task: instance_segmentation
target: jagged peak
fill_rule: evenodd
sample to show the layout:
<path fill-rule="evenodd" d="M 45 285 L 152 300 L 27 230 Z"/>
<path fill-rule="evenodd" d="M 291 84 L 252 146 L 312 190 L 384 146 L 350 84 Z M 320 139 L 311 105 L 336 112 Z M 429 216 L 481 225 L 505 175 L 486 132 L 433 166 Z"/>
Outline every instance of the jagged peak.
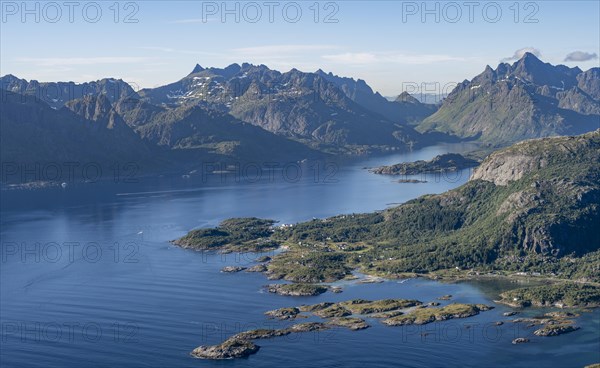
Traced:
<path fill-rule="evenodd" d="M 271 69 L 267 66 L 263 64 L 256 65 L 251 63 L 244 62 L 238 70 L 238 72 L 255 71 L 257 70 L 262 71 L 270 71 Z M 232 68 L 228 70 L 233 70 L 233 65 L 237 65 L 238 64 L 233 64 L 226 68 L 226 69 L 231 67 Z"/>
<path fill-rule="evenodd" d="M 198 64 L 196 64 L 196 65 L 190 74 L 193 74 L 201 72 L 205 70 L 203 67 Z"/>
<path fill-rule="evenodd" d="M 396 97 L 395 102 L 399 102 L 410 103 L 420 104 L 420 100 L 419 102 L 416 98 L 406 91 L 405 91 Z"/>
<path fill-rule="evenodd" d="M 233 63 L 229 65 L 225 68 L 223 69 L 226 70 L 241 69 L 241 66 L 240 65 L 236 63 Z"/>
<path fill-rule="evenodd" d="M 318 69 L 315 73 L 315 74 L 326 77 L 343 78 L 333 74 L 332 72 L 326 72 L 321 69 Z"/>
<path fill-rule="evenodd" d="M 27 82 L 27 80 L 23 78 L 20 78 L 12 74 L 7 74 L 3 76 L 0 79 L 9 79 L 23 81 Z"/>
<path fill-rule="evenodd" d="M 525 60 L 529 61 L 529 60 L 533 61 L 542 62 L 536 55 L 530 52 L 525 52 L 521 58 L 520 60 Z"/>

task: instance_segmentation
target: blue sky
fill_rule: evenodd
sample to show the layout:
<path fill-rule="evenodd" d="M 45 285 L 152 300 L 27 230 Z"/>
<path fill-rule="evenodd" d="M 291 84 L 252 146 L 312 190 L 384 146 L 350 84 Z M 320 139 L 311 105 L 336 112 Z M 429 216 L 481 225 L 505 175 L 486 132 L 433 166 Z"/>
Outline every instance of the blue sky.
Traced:
<path fill-rule="evenodd" d="M 23 78 L 44 81 L 71 80 L 81 82 L 107 77 L 122 78 L 139 88 L 156 86 L 177 80 L 190 72 L 195 65 L 223 67 L 235 62 L 261 64 L 283 71 L 295 68 L 305 71 L 326 70 L 335 74 L 363 79 L 384 95 L 395 95 L 415 84 L 438 83 L 440 89 L 447 84 L 468 79 L 481 72 L 487 64 L 494 67 L 502 60 L 509 60 L 521 48 L 537 52 L 543 61 L 588 69 L 599 65 L 600 43 L 600 1 L 522 1 L 470 2 L 353 1 L 319 2 L 309 1 L 229 2 L 225 5 L 231 13 L 224 12 L 223 2 L 179 1 L 153 1 L 119 2 L 115 8 L 115 1 L 78 2 L 71 9 L 62 2 L 28 2 L 24 10 L 21 1 L 2 1 L 0 65 L 0 74 L 13 74 Z M 577 61 L 564 61 L 566 56 L 575 51 L 582 52 L 571 57 Z"/>

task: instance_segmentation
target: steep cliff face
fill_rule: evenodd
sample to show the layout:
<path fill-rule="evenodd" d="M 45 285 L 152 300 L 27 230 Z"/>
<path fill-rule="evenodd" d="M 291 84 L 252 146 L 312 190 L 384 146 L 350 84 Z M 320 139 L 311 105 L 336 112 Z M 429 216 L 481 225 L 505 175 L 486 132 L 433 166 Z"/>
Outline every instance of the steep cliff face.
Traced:
<path fill-rule="evenodd" d="M 83 98 L 69 101 L 65 105 L 65 107 L 87 120 L 95 122 L 107 128 L 127 134 L 126 132 L 134 133 L 126 124 L 113 107 L 109 99 L 106 95 L 88 95 Z"/>
<path fill-rule="evenodd" d="M 573 137 L 558 137 L 551 140 L 540 139 L 521 142 L 510 147 L 493 153 L 485 159 L 483 163 L 474 171 L 471 180 L 479 179 L 491 182 L 497 185 L 506 185 L 513 181 L 517 181 L 526 175 L 536 172 L 549 166 L 558 167 L 583 164 L 587 162 L 598 162 L 600 154 L 599 131 Z"/>
<path fill-rule="evenodd" d="M 582 73 L 577 76 L 578 86 L 580 89 L 596 100 L 600 100 L 600 68 L 596 67 Z"/>
<path fill-rule="evenodd" d="M 474 171 L 470 181 L 484 180 L 506 188 L 498 189 L 499 193 L 509 192 L 500 203 L 495 213 L 499 218 L 503 218 L 507 238 L 522 250 L 539 254 L 561 255 L 572 252 L 578 253 L 583 249 L 587 249 L 599 240 L 593 225 L 600 223 L 600 188 L 598 184 L 600 169 L 600 130 L 580 136 L 533 140 L 522 142 L 492 154 Z"/>

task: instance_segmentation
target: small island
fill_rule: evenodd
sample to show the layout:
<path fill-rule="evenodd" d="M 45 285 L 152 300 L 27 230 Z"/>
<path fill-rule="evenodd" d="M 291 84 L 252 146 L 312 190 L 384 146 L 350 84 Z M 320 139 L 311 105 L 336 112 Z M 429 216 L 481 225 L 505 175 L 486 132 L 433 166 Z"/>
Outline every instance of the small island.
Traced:
<path fill-rule="evenodd" d="M 246 340 L 231 338 L 218 345 L 210 346 L 200 346 L 192 351 L 191 355 L 198 358 L 209 359 L 229 359 L 245 357 L 255 353 L 261 348 L 248 340 Z"/>
<path fill-rule="evenodd" d="M 382 321 L 385 324 L 391 326 L 398 326 L 415 324 L 419 325 L 426 324 L 436 321 L 442 321 L 450 319 L 471 317 L 476 315 L 483 311 L 487 311 L 493 309 L 493 307 L 481 304 L 457 304 L 450 304 L 446 306 L 438 308 L 417 308 L 408 313 L 389 318 Z"/>
<path fill-rule="evenodd" d="M 456 171 L 477 166 L 479 165 L 479 161 L 469 158 L 467 158 L 459 154 L 451 153 L 439 155 L 428 161 L 421 160 L 413 162 L 403 163 L 387 166 L 382 166 L 370 169 L 369 171 L 376 174 L 387 175 L 415 175 L 448 171 Z"/>
<path fill-rule="evenodd" d="M 217 250 L 223 253 L 238 252 L 263 252 L 273 250 L 278 248 L 280 244 L 270 239 L 273 232 L 273 225 L 277 222 L 273 220 L 253 218 L 232 218 L 224 221 L 214 228 L 206 228 L 193 230 L 183 237 L 172 241 L 172 243 L 186 249 L 203 250 Z"/>
<path fill-rule="evenodd" d="M 498 302 L 514 307 L 526 307 L 530 306 L 545 307 L 571 308 L 576 307 L 596 307 L 600 306 L 600 288 L 594 285 L 566 282 L 554 284 L 523 288 L 507 291 L 501 294 L 501 298 Z"/>
<path fill-rule="evenodd" d="M 295 284 L 271 284 L 267 286 L 267 290 L 271 293 L 275 293 L 279 295 L 290 296 L 314 296 L 319 295 L 327 291 L 329 288 L 325 286 L 321 285 L 309 284 L 304 284 L 299 283 Z"/>
<path fill-rule="evenodd" d="M 579 327 L 568 324 L 560 324 L 556 325 L 547 325 L 542 328 L 533 332 L 537 336 L 556 336 L 575 331 L 579 329 Z"/>
<path fill-rule="evenodd" d="M 226 273 L 236 273 L 241 271 L 246 270 L 246 267 L 236 266 L 226 266 L 221 269 L 221 272 Z"/>
<path fill-rule="evenodd" d="M 287 307 L 265 312 L 265 315 L 282 320 L 289 320 L 314 316 L 322 318 L 326 322 L 307 322 L 295 324 L 288 328 L 276 329 L 258 329 L 241 332 L 230 337 L 220 344 L 207 346 L 199 346 L 191 352 L 192 356 L 204 359 L 229 359 L 246 357 L 259 351 L 260 347 L 253 342 L 253 340 L 278 337 L 296 333 L 325 330 L 337 327 L 357 331 L 371 327 L 364 319 L 356 316 L 369 318 L 382 319 L 382 323 L 389 326 L 395 326 L 405 324 L 422 324 L 454 318 L 465 318 L 473 316 L 480 312 L 493 309 L 493 307 L 480 304 L 452 304 L 438 308 L 430 308 L 418 300 L 398 299 L 369 300 L 359 299 L 354 299 L 336 303 L 326 302 L 310 305 L 303 305 L 296 307 Z M 399 323 L 398 317 L 403 318 L 404 323 Z"/>
<path fill-rule="evenodd" d="M 396 181 L 399 183 L 414 183 L 412 184 L 421 183 L 427 183 L 427 180 L 409 179 L 400 179 Z"/>
<path fill-rule="evenodd" d="M 260 347 L 252 342 L 252 340 L 259 339 L 264 339 L 288 335 L 292 333 L 296 333 L 325 330 L 330 327 L 322 323 L 314 322 L 296 324 L 286 329 L 262 329 L 246 331 L 235 335 L 229 338 L 220 344 L 208 346 L 199 346 L 192 351 L 191 355 L 197 358 L 206 359 L 217 360 L 241 358 L 254 354 L 259 351 Z"/>

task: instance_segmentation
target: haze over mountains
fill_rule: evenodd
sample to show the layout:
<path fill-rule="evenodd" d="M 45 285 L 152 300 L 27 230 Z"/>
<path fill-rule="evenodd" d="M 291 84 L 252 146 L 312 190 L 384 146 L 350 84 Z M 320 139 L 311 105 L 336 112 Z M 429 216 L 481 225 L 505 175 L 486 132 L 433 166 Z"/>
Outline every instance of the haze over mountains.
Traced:
<path fill-rule="evenodd" d="M 544 63 L 531 54 L 526 55 L 512 65 L 502 63 L 494 70 L 488 66 L 482 74 L 457 86 L 441 105 L 425 104 L 405 92 L 392 101 L 375 92 L 366 82 L 322 72 L 308 73 L 294 69 L 283 73 L 262 65 L 234 64 L 222 69 L 196 66 L 189 75 L 176 82 L 156 88 L 137 91 L 124 81 L 110 78 L 88 83 L 27 81 L 8 74 L 0 79 L 2 97 L 2 160 L 17 162 L 42 162 L 72 160 L 136 160 L 153 169 L 192 168 L 207 160 L 226 161 L 239 160 L 294 161 L 331 155 L 360 154 L 411 149 L 454 139 L 478 140 L 492 146 L 500 146 L 528 138 L 581 133 L 600 127 L 600 68 L 594 68 L 587 71 Z"/>
<path fill-rule="evenodd" d="M 102 94 L 106 96 L 111 103 L 113 103 L 125 97 L 138 97 L 132 86 L 120 79 L 106 78 L 96 81 L 80 84 L 72 82 L 39 82 L 35 80 L 28 81 L 9 74 L 0 78 L 1 88 L 19 94 L 38 97 L 49 105 L 54 108 L 59 108 L 65 105 L 68 101 L 80 98 L 87 95 L 95 95 Z"/>

